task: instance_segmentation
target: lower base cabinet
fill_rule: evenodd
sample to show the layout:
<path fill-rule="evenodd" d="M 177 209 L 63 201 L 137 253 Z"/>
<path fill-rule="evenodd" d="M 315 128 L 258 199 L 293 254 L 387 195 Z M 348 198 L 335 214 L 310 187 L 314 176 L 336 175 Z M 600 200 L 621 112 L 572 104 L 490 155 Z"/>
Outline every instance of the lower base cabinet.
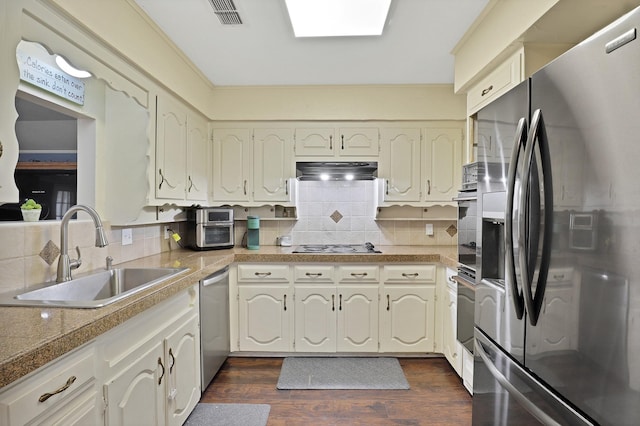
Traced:
<path fill-rule="evenodd" d="M 96 368 L 95 361 L 96 355 L 95 344 L 93 342 L 51 363 L 28 376 L 5 388 L 0 393 L 0 425 L 12 426 L 17 425 L 76 425 L 81 426 L 99 424 L 99 418 L 98 389 L 96 385 Z"/>
<path fill-rule="evenodd" d="M 434 348 L 435 294 L 435 286 L 411 285 L 413 286 L 384 286 L 383 297 L 380 307 L 381 326 L 380 331 L 380 352 L 432 352 Z"/>
<path fill-rule="evenodd" d="M 191 288 L 110 331 L 98 339 L 99 357 L 106 377 L 103 386 L 105 409 L 104 425 L 182 425 L 200 398 L 200 354 L 198 311 L 198 294 L 196 288 Z"/>

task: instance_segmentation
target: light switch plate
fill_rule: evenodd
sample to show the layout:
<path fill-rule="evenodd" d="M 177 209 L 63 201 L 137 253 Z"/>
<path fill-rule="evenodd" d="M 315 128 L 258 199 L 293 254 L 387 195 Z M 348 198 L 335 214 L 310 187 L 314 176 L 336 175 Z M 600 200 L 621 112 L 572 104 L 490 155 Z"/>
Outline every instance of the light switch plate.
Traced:
<path fill-rule="evenodd" d="M 433 224 L 431 224 L 427 223 L 425 229 L 425 234 L 428 236 L 432 236 L 434 235 L 434 231 Z"/>
<path fill-rule="evenodd" d="M 127 229 L 122 229 L 122 234 L 121 243 L 123 246 L 126 245 L 130 245 L 133 243 L 132 230 L 131 228 L 125 228 Z"/>

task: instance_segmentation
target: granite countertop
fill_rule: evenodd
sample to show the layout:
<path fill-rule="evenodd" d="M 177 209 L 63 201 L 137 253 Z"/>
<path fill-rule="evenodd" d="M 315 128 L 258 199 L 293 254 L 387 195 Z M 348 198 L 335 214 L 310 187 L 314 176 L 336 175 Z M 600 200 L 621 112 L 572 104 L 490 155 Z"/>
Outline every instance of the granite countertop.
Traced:
<path fill-rule="evenodd" d="M 116 265 L 120 267 L 187 267 L 188 271 L 153 287 L 102 308 L 88 309 L 26 307 L 0 307 L 0 322 L 3 326 L 0 332 L 0 388 L 5 386 L 51 361 L 84 344 L 149 308 L 191 286 L 210 274 L 234 262 L 317 262 L 350 263 L 439 262 L 448 267 L 457 268 L 457 246 L 388 246 L 376 247 L 383 252 L 379 254 L 302 254 L 292 253 L 293 247 L 262 246 L 258 251 L 238 248 L 227 250 L 205 251 L 176 250 Z"/>

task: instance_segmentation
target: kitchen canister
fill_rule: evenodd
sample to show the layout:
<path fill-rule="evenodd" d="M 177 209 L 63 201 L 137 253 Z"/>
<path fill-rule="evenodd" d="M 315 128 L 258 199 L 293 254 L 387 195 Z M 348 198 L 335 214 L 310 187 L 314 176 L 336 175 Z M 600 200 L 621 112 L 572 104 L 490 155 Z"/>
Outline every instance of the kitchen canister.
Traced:
<path fill-rule="evenodd" d="M 247 248 L 251 250 L 255 250 L 259 249 L 259 234 L 260 220 L 258 216 L 247 216 Z"/>

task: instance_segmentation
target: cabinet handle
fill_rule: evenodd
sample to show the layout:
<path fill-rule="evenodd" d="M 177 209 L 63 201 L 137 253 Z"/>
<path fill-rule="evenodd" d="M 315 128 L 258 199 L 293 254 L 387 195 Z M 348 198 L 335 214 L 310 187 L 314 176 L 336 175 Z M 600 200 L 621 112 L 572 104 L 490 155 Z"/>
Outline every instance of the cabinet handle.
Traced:
<path fill-rule="evenodd" d="M 367 276 L 368 274 L 365 272 L 361 273 L 351 273 L 351 276 L 359 278 L 363 278 Z"/>
<path fill-rule="evenodd" d="M 406 278 L 415 278 L 419 276 L 419 274 L 417 273 L 402 273 L 402 276 Z"/>
<path fill-rule="evenodd" d="M 317 278 L 323 275 L 322 273 L 316 273 L 306 272 L 306 274 L 304 274 L 308 277 L 315 278 Z"/>
<path fill-rule="evenodd" d="M 564 274 L 556 274 L 552 277 L 554 277 L 554 279 L 559 280 L 564 279 Z"/>
<path fill-rule="evenodd" d="M 247 195 L 247 182 L 246 178 L 243 182 L 243 189 L 244 195 Z"/>
<path fill-rule="evenodd" d="M 331 297 L 332 299 L 332 311 L 335 311 L 335 296 L 333 293 Z"/>
<path fill-rule="evenodd" d="M 344 135 L 341 135 L 341 148 L 342 150 L 346 149 L 344 147 Z"/>
<path fill-rule="evenodd" d="M 331 135 L 330 135 L 329 140 L 330 140 L 329 149 L 332 150 L 333 148 L 332 144 L 332 140 L 333 136 Z"/>
<path fill-rule="evenodd" d="M 189 179 L 189 188 L 187 188 L 187 192 L 191 192 L 191 188 L 193 188 L 193 180 L 191 179 L 191 175 L 188 175 L 190 176 L 186 178 Z"/>
<path fill-rule="evenodd" d="M 390 296 L 388 293 L 386 297 L 387 299 L 387 305 L 386 310 L 389 311 L 390 309 Z"/>
<path fill-rule="evenodd" d="M 486 95 L 493 89 L 493 85 L 490 85 L 490 86 L 482 90 L 481 95 L 481 96 L 485 96 Z"/>
<path fill-rule="evenodd" d="M 165 368 L 160 357 L 159 356 L 157 363 L 158 361 L 158 365 L 162 368 L 162 372 L 160 378 L 159 376 L 158 384 L 160 386 L 165 373 Z"/>
<path fill-rule="evenodd" d="M 388 179 L 384 182 L 386 182 L 386 195 L 389 195 L 389 181 Z"/>
<path fill-rule="evenodd" d="M 159 174 L 161 178 L 161 180 L 159 184 L 158 189 L 161 189 L 163 184 L 165 180 L 162 170 L 163 169 L 159 169 Z"/>
<path fill-rule="evenodd" d="M 339 310 L 342 311 L 342 296 L 340 293 L 339 298 Z"/>
<path fill-rule="evenodd" d="M 285 293 L 283 299 L 284 299 L 283 306 L 284 311 L 287 311 L 287 296 Z"/>
<path fill-rule="evenodd" d="M 285 195 L 288 195 L 289 194 L 288 187 L 288 180 L 289 179 L 285 180 Z"/>
<path fill-rule="evenodd" d="M 50 393 L 46 393 L 40 396 L 39 398 L 39 402 L 44 402 L 54 395 L 61 393 L 68 389 L 76 380 L 76 376 L 71 376 L 66 382 L 65 384 L 56 390 Z"/>
<path fill-rule="evenodd" d="M 427 194 L 430 195 L 431 191 L 431 183 L 429 178 L 427 181 L 427 188 L 428 186 Z"/>
<path fill-rule="evenodd" d="M 171 364 L 169 368 L 169 374 L 172 374 L 172 370 L 175 364 L 175 357 L 172 352 L 172 348 L 170 348 L 169 351 L 169 355 L 171 359 Z"/>
<path fill-rule="evenodd" d="M 255 272 L 255 276 L 257 276 L 263 278 L 271 275 L 271 272 Z"/>

